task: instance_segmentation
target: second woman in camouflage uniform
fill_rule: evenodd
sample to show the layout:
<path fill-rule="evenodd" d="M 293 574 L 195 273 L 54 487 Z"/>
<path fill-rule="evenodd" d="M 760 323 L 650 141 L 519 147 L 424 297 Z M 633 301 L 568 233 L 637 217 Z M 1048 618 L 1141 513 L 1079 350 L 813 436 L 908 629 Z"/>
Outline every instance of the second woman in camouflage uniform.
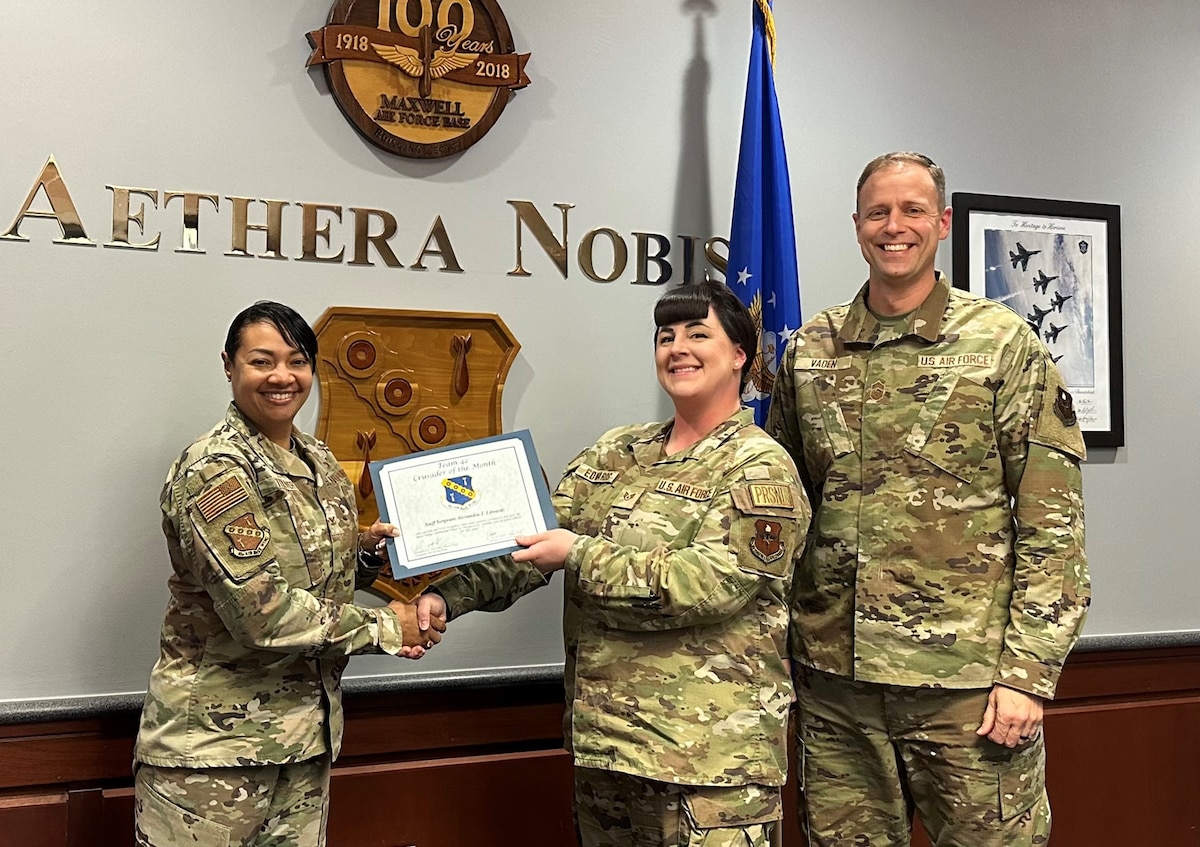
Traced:
<path fill-rule="evenodd" d="M 757 350 L 757 332 L 745 308 L 725 285 L 707 282 L 672 289 L 655 306 L 655 358 L 659 382 L 673 401 L 675 414 L 670 422 L 614 428 L 571 463 L 552 497 L 561 529 L 517 540 L 526 550 L 465 569 L 422 599 L 420 615 L 504 609 L 563 568 L 565 576 L 567 743 L 576 761 L 576 818 L 583 847 L 630 845 L 767 845 L 780 816 L 780 789 L 786 774 L 786 724 L 792 688 L 786 666 L 787 598 L 793 567 L 808 525 L 810 509 L 792 461 L 739 403 L 751 352 Z"/>

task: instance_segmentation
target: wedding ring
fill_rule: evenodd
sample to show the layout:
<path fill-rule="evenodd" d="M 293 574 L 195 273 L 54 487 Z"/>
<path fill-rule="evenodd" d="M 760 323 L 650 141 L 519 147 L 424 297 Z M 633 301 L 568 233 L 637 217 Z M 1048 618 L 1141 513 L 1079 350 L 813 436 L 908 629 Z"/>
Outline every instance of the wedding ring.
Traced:
<path fill-rule="evenodd" d="M 426 649 L 431 649 L 433 646 L 433 642 L 432 640 L 428 640 L 424 645 Z"/>

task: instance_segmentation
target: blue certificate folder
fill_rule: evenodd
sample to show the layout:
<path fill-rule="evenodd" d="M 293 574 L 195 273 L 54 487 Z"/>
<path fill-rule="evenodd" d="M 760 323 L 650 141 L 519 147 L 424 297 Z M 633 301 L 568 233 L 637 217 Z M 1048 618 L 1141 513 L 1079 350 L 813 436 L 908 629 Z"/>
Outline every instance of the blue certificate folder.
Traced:
<path fill-rule="evenodd" d="M 401 537 L 387 540 L 392 573 L 397 579 L 464 565 L 521 549 L 514 542 L 515 536 L 533 534 L 557 527 L 549 493 L 528 429 L 369 463 L 381 520 L 397 525 Z"/>

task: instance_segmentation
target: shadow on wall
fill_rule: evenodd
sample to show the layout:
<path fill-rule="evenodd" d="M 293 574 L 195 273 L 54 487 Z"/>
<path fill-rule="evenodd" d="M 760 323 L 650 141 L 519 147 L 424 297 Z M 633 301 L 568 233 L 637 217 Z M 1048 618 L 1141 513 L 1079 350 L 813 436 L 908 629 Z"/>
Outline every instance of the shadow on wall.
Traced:
<path fill-rule="evenodd" d="M 683 12 L 694 15 L 694 53 L 684 76 L 681 103 L 681 146 L 676 184 L 673 220 L 673 231 L 678 234 L 697 236 L 703 239 L 716 234 L 713 229 L 707 108 L 711 77 L 710 65 L 705 50 L 705 17 L 716 12 L 714 0 L 683 0 Z M 698 276 L 703 254 L 696 257 Z"/>

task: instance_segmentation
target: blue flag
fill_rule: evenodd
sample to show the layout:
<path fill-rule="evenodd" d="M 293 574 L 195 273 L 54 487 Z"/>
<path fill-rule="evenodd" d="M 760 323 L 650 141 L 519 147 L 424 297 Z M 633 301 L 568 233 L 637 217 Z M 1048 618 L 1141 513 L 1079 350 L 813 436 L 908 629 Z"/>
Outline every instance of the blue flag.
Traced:
<path fill-rule="evenodd" d="M 756 422 L 761 425 L 765 420 L 771 389 L 786 341 L 800 325 L 799 285 L 789 177 L 773 71 L 773 23 L 768 27 L 769 4 L 763 0 L 753 3 L 753 30 L 735 190 L 726 283 L 748 307 L 759 328 L 761 348 L 751 365 L 750 378 L 743 393 L 743 402 L 754 409 Z"/>

